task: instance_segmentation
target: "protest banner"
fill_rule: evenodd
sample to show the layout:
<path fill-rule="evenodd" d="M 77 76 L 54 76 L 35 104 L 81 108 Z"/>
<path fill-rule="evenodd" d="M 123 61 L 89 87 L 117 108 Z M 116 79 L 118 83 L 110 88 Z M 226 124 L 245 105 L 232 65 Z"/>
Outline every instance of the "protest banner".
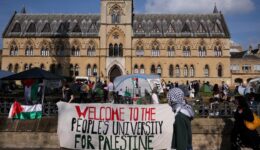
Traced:
<path fill-rule="evenodd" d="M 126 105 L 104 104 L 72 104 L 61 102 L 57 102 L 58 110 L 58 134 L 60 145 L 60 147 L 72 149 L 115 149 L 130 150 L 134 149 L 138 150 L 145 149 L 170 149 L 173 131 L 174 115 L 171 108 L 168 104 L 156 105 Z"/>

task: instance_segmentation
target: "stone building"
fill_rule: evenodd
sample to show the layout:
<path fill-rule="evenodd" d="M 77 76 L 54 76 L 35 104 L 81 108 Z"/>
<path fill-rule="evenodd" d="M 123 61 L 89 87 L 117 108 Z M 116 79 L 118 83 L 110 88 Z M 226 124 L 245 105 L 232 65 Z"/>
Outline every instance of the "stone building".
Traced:
<path fill-rule="evenodd" d="M 230 68 L 232 75 L 232 79 L 233 83 L 236 82 L 240 82 L 245 84 L 249 81 L 254 78 L 260 77 L 260 45 L 259 43 L 258 48 L 254 49 L 253 48 L 251 45 L 248 50 L 237 52 L 231 52 L 231 63 Z"/>
<path fill-rule="evenodd" d="M 213 13 L 203 14 L 139 14 L 133 13 L 133 0 L 101 0 L 101 10 L 100 14 L 30 14 L 24 9 L 19 13 L 14 13 L 3 34 L 3 48 L 2 69 L 18 72 L 34 67 L 39 67 L 58 74 L 62 74 L 68 76 L 88 76 L 93 79 L 96 76 L 106 79 L 113 79 L 117 76 L 121 75 L 138 73 L 145 74 L 159 74 L 167 81 L 175 81 L 184 82 L 194 80 L 209 81 L 214 83 L 224 81 L 231 83 L 230 60 L 230 34 L 223 15 L 215 7 Z"/>

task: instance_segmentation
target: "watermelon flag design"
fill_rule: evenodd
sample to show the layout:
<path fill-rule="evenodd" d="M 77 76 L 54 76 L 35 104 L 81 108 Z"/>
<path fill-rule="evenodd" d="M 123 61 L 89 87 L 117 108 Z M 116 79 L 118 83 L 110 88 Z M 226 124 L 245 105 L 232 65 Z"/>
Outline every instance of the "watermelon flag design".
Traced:
<path fill-rule="evenodd" d="M 33 105 L 21 105 L 19 102 L 15 101 L 12 105 L 10 111 L 9 110 L 9 114 L 8 118 L 21 119 L 21 120 L 32 119 L 38 119 L 42 117 L 42 106 L 41 104 Z"/>

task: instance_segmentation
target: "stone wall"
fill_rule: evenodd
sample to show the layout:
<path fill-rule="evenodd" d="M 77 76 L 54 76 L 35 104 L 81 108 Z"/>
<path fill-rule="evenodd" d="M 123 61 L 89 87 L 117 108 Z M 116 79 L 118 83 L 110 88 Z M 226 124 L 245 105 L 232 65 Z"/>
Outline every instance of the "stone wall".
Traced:
<path fill-rule="evenodd" d="M 7 148 L 50 148 L 59 149 L 59 144 L 58 137 L 56 132 L 57 128 L 57 117 L 51 117 L 49 118 L 43 118 L 40 120 L 28 120 L 26 121 L 12 120 L 5 118 L 0 118 L 0 149 Z M 193 146 L 194 150 L 230 150 L 230 133 L 232 129 L 233 123 L 232 119 L 208 118 L 197 118 L 192 121 L 193 142 Z"/>

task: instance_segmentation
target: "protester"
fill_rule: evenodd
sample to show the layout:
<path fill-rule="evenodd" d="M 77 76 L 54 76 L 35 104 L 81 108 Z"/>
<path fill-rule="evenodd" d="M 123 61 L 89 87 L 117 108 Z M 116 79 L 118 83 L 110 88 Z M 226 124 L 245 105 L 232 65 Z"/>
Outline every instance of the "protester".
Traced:
<path fill-rule="evenodd" d="M 250 110 L 248 105 L 244 97 L 242 96 L 237 96 L 235 98 L 238 105 L 237 109 L 234 115 L 235 120 L 234 125 L 234 127 L 232 131 L 231 138 L 232 146 L 232 150 L 236 150 L 241 147 L 239 146 L 242 145 L 252 148 L 254 150 L 259 150 L 260 142 L 260 138 L 256 130 L 249 130 L 246 126 L 244 122 L 245 121 L 247 121 L 252 122 L 254 119 L 252 111 Z"/>
<path fill-rule="evenodd" d="M 192 106 L 188 105 L 184 99 L 184 94 L 182 90 L 178 88 L 174 88 L 170 90 L 167 96 L 168 102 L 171 107 L 176 114 L 175 118 L 175 122 L 173 126 L 174 130 L 172 141 L 172 147 L 173 149 L 182 150 L 191 150 L 192 148 L 192 140 L 191 125 L 191 121 L 194 116 L 194 112 L 191 107 Z"/>
<path fill-rule="evenodd" d="M 159 98 L 158 97 L 156 88 L 155 87 L 152 91 L 152 103 L 155 104 L 159 104 Z"/>
<path fill-rule="evenodd" d="M 74 99 L 74 95 L 68 84 L 65 84 L 63 88 L 62 89 L 63 97 L 63 101 L 66 102 L 71 103 Z"/>
<path fill-rule="evenodd" d="M 108 85 L 108 98 L 111 103 L 113 101 L 113 99 L 114 85 L 112 81 L 110 80 L 109 84 Z"/>

